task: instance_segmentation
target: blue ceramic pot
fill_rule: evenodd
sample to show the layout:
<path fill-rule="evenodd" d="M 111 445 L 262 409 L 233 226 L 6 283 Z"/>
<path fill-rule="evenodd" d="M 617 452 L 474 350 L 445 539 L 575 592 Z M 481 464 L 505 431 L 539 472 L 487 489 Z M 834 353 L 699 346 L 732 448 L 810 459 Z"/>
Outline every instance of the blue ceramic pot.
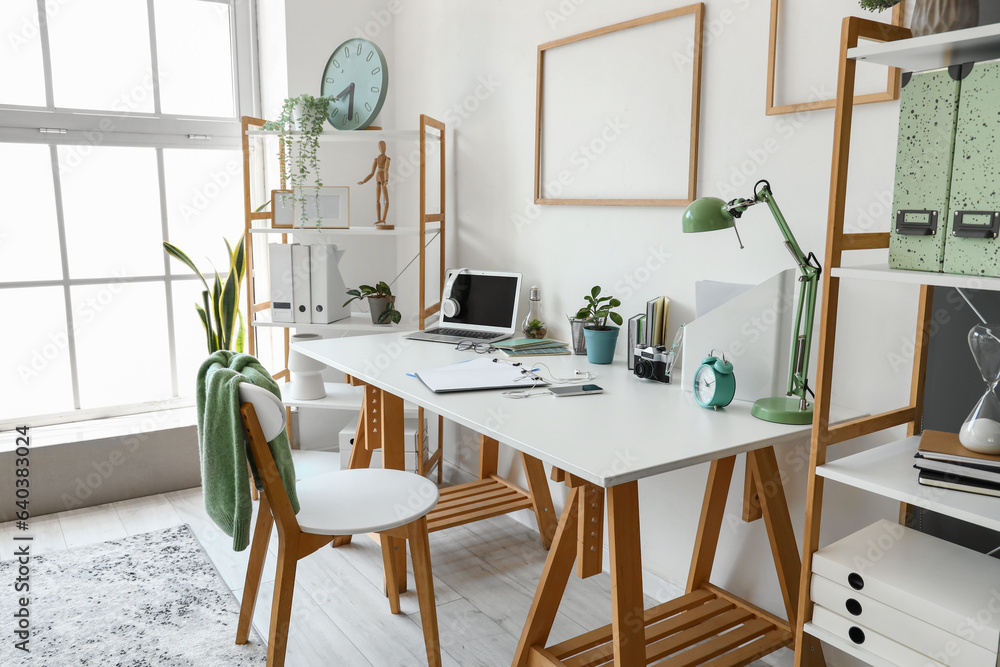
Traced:
<path fill-rule="evenodd" d="M 586 344 L 586 349 L 588 361 L 595 364 L 611 364 L 613 360 L 619 331 L 618 327 L 610 327 L 605 330 L 601 330 L 585 327 L 584 332 Z"/>

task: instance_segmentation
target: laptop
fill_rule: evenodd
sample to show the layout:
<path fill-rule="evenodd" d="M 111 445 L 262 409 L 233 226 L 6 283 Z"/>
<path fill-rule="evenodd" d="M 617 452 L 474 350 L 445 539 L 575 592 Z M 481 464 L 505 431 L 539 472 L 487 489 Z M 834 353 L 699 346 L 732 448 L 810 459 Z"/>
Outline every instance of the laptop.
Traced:
<path fill-rule="evenodd" d="M 437 325 L 425 330 L 406 335 L 408 339 L 455 344 L 464 341 L 490 343 L 509 338 L 516 330 L 521 279 L 522 274 L 464 269 L 452 269 L 447 272 L 445 286 L 451 283 L 450 294 L 442 294 L 442 304 Z M 443 302 L 449 297 L 457 303 L 458 311 L 454 316 L 446 316 Z"/>

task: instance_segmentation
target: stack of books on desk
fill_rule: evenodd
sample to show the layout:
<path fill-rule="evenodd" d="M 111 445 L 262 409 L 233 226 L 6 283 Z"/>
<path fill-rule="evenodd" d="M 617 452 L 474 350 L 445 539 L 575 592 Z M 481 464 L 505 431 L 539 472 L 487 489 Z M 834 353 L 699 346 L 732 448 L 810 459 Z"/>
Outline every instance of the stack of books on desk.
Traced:
<path fill-rule="evenodd" d="M 546 338 L 540 339 L 521 338 L 494 343 L 493 346 L 501 350 L 509 357 L 543 356 L 566 355 L 570 354 L 568 343 Z"/>
<path fill-rule="evenodd" d="M 923 485 L 969 492 L 1000 497 L 1000 457 L 972 452 L 961 445 L 958 435 L 936 431 L 924 430 L 913 466 L 919 470 L 918 482 Z"/>

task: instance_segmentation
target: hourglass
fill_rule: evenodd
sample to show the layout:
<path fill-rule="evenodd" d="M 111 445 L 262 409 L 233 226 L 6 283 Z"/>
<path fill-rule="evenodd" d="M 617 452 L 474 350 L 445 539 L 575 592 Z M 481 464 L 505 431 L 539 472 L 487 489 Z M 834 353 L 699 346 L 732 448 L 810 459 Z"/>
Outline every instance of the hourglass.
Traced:
<path fill-rule="evenodd" d="M 1000 325 L 977 324 L 970 330 L 968 338 L 970 349 L 982 376 L 987 385 L 987 389 L 963 424 L 959 433 L 959 440 L 964 447 L 978 453 L 995 455 L 1000 454 L 1000 398 L 996 395 L 997 387 L 1000 382 L 1000 339 L 997 334 L 1000 333 Z"/>

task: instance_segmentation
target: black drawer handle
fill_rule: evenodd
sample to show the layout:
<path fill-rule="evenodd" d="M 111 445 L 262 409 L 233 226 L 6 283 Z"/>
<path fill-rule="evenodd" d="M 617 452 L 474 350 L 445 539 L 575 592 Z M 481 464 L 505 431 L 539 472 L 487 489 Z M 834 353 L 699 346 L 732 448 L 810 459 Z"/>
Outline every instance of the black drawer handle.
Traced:
<path fill-rule="evenodd" d="M 849 638 L 856 644 L 860 645 L 864 643 L 866 638 L 864 631 L 860 628 L 856 626 L 852 626 L 848 632 Z"/>
<path fill-rule="evenodd" d="M 848 577 L 848 582 L 851 587 L 856 590 L 862 590 L 864 587 L 864 580 L 860 574 L 851 572 Z"/>
<path fill-rule="evenodd" d="M 938 224 L 939 213 L 935 210 L 897 210 L 895 229 L 897 234 L 922 236 L 931 235 L 936 235 Z"/>
<path fill-rule="evenodd" d="M 862 612 L 862 605 L 855 599 L 851 598 L 846 601 L 845 606 L 848 612 L 854 616 L 860 616 Z"/>
<path fill-rule="evenodd" d="M 953 218 L 953 236 L 960 237 L 990 239 L 996 238 L 1000 232 L 1000 212 L 992 211 L 955 211 Z M 971 220 L 966 220 L 967 216 Z"/>

